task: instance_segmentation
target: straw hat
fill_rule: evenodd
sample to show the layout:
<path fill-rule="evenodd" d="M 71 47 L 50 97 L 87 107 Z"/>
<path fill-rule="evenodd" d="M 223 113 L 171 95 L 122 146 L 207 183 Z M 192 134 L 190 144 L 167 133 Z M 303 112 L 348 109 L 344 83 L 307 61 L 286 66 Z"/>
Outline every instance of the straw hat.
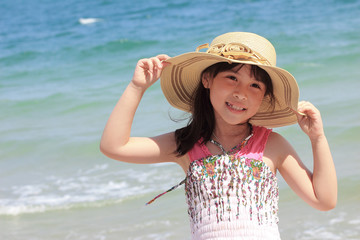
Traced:
<path fill-rule="evenodd" d="M 250 119 L 250 124 L 272 128 L 293 124 L 298 121 L 294 112 L 297 108 L 299 96 L 299 91 L 297 83 L 295 79 L 290 73 L 283 69 L 276 67 L 276 53 L 272 44 L 266 39 L 254 33 L 240 32 L 231 32 L 216 37 L 208 47 L 208 44 L 200 45 L 195 52 L 186 53 L 166 60 L 172 64 L 163 69 L 161 76 L 161 87 L 164 94 L 171 105 L 181 110 L 190 112 L 192 97 L 201 80 L 201 73 L 208 67 L 219 62 L 238 63 L 257 65 L 266 71 L 272 79 L 273 91 L 275 98 L 275 108 L 271 107 L 269 101 L 268 97 L 265 97 L 257 113 Z M 208 48 L 207 52 L 198 52 L 203 48 Z"/>

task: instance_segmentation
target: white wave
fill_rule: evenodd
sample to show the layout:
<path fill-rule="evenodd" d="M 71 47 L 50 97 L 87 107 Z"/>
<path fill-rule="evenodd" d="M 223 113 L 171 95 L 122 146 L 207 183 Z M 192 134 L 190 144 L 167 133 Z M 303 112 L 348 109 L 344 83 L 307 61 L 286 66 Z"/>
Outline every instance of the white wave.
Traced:
<path fill-rule="evenodd" d="M 148 193 L 152 191 L 142 186 L 130 186 L 126 181 L 118 181 L 99 179 L 95 177 L 79 176 L 79 177 L 64 179 L 57 179 L 53 178 L 48 184 L 44 184 L 20 186 L 14 186 L 8 189 L 1 189 L 9 193 L 7 198 L 0 198 L 0 215 L 9 215 L 13 216 L 31 213 L 39 213 L 53 210 L 70 209 L 75 207 L 90 206 L 100 206 L 105 204 L 122 202 L 123 201 L 134 196 Z"/>
<path fill-rule="evenodd" d="M 107 196 L 106 198 L 98 194 L 92 194 L 66 195 L 50 194 L 48 195 L 42 195 L 29 197 L 25 198 L 15 199 L 0 199 L 0 215 L 7 215 L 14 216 L 23 214 L 34 213 L 39 213 L 48 211 L 53 210 L 57 210 L 70 209 L 75 207 L 90 206 L 100 206 L 104 204 L 121 202 L 123 199 L 115 197 L 111 199 Z"/>
<path fill-rule="evenodd" d="M 333 218 L 329 219 L 329 224 L 332 225 L 336 225 L 345 221 L 346 219 L 346 213 L 344 212 L 340 212 Z"/>
<path fill-rule="evenodd" d="M 21 198 L 33 195 L 36 195 L 41 194 L 41 193 L 45 187 L 45 185 L 44 184 L 41 184 L 37 185 L 31 185 L 17 186 L 13 186 L 12 189 L 13 193 Z"/>
<path fill-rule="evenodd" d="M 31 198 L 19 200 L 14 202 L 14 200 L 6 199 L 4 202 L 4 199 L 0 201 L 0 216 L 5 215 L 16 216 L 22 214 L 34 213 L 38 213 L 45 212 L 51 210 L 58 210 L 69 209 L 73 207 L 80 206 L 84 206 L 96 202 L 97 198 L 94 196 L 75 196 L 65 195 L 63 196 L 49 195 L 47 196 L 39 196 Z"/>
<path fill-rule="evenodd" d="M 97 18 L 80 18 L 79 21 L 79 23 L 84 25 L 88 24 L 92 24 L 100 21 L 103 21 L 103 19 Z"/>
<path fill-rule="evenodd" d="M 0 215 L 16 216 L 21 214 L 28 213 L 37 213 L 44 212 L 46 208 L 45 206 L 34 206 L 30 207 L 25 205 L 16 205 L 18 206 L 12 205 L 14 206 L 0 206 Z"/>
<path fill-rule="evenodd" d="M 93 168 L 82 170 L 84 169 L 79 169 L 78 171 L 78 175 L 89 174 L 90 174 L 103 171 L 107 169 L 108 169 L 108 164 L 103 164 L 99 165 L 95 165 Z"/>
<path fill-rule="evenodd" d="M 354 225 L 360 225 L 360 219 L 352 219 L 354 220 L 350 220 L 349 223 L 349 224 Z"/>
<path fill-rule="evenodd" d="M 171 171 L 164 171 L 164 169 L 168 170 L 169 166 L 165 165 L 161 168 L 157 167 L 139 168 L 130 169 L 120 168 L 111 169 L 108 164 L 98 164 L 90 167 L 76 170 L 73 173 L 66 176 L 44 176 L 44 179 L 35 183 L 30 183 L 22 185 L 4 186 L 0 187 L 0 215 L 18 215 L 30 213 L 39 213 L 49 211 L 82 207 L 93 207 L 122 202 L 138 197 L 140 198 L 147 194 L 151 193 L 155 195 L 169 188 L 180 180 L 181 176 L 174 175 Z"/>
<path fill-rule="evenodd" d="M 318 228 L 305 229 L 302 233 L 297 236 L 298 238 L 307 239 L 319 239 L 338 240 L 342 240 L 342 238 L 339 234 L 331 232 L 330 229 L 329 229 L 325 227 L 316 227 Z"/>

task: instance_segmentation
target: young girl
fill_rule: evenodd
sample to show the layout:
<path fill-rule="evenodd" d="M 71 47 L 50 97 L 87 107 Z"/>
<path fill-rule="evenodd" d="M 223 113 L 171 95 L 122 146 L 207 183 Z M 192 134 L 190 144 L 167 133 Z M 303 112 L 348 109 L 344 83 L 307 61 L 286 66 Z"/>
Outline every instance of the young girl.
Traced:
<path fill-rule="evenodd" d="M 320 112 L 309 102 L 298 102 L 299 91 L 296 81 L 290 73 L 276 66 L 276 56 L 275 49 L 269 41 L 262 37 L 252 33 L 234 32 L 221 35 L 214 39 L 210 46 L 204 45 L 198 47 L 197 51 L 169 58 L 166 54 L 138 61 L 133 78 L 115 107 L 104 130 L 101 142 L 101 151 L 110 158 L 131 163 L 145 164 L 165 162 L 175 162 L 182 167 L 186 175 L 184 182 L 193 239 L 279 239 L 278 222 L 278 188 L 276 175 L 278 171 L 297 195 L 314 208 L 321 210 L 329 210 L 335 207 L 337 199 L 337 183 L 335 170 L 329 147 L 324 133 Z M 161 75 L 161 88 L 168 101 L 175 107 L 191 113 L 191 118 L 187 126 L 178 130 L 154 137 L 130 137 L 131 127 L 136 109 L 146 89 L 154 83 Z M 269 129 L 297 123 L 309 137 L 312 147 L 314 164 L 312 172 L 306 168 L 293 148 L 282 136 Z M 200 48 L 208 47 L 207 52 L 199 52 Z"/>

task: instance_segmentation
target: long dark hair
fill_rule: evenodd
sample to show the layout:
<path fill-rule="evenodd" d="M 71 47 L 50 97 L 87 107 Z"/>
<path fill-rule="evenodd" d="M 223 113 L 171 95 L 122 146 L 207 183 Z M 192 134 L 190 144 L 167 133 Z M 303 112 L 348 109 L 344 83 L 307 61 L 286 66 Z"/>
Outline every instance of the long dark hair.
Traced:
<path fill-rule="evenodd" d="M 215 127 L 215 119 L 213 107 L 210 101 L 210 97 L 209 90 L 204 87 L 201 80 L 191 100 L 191 111 L 192 115 L 189 120 L 188 125 L 175 131 L 175 138 L 177 146 L 176 152 L 178 156 L 182 156 L 192 149 L 195 143 L 202 137 L 204 143 L 208 142 L 211 138 L 211 136 Z M 251 65 L 251 73 L 257 80 L 262 82 L 265 84 L 266 88 L 265 96 L 269 96 L 272 106 L 275 100 L 273 93 L 273 86 L 270 77 L 266 71 L 255 65 Z M 226 62 L 221 62 L 210 66 L 203 71 L 201 75 L 201 79 L 205 73 L 211 78 L 215 78 L 217 74 L 234 68 L 238 66 L 241 68 L 245 64 L 237 63 L 230 64 Z"/>

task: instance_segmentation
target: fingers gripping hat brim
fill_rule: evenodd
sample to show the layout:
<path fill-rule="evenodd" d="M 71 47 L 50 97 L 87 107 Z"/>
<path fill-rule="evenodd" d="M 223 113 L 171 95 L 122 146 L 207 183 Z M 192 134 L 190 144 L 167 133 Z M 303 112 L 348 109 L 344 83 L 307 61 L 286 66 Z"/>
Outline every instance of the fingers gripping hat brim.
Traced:
<path fill-rule="evenodd" d="M 297 122 L 297 118 L 294 111 L 296 111 L 299 97 L 299 90 L 295 79 L 290 73 L 285 70 L 269 64 L 265 65 L 261 63 L 250 60 L 236 60 L 214 54 L 201 52 L 190 52 L 168 59 L 169 65 L 163 69 L 161 76 L 161 88 L 166 98 L 171 105 L 179 109 L 187 112 L 191 112 L 192 101 L 194 92 L 201 82 L 201 73 L 208 67 L 219 62 L 238 63 L 256 65 L 265 70 L 269 75 L 272 81 L 273 87 L 273 91 L 275 98 L 275 105 L 271 107 L 268 97 L 265 97 L 257 113 L 250 119 L 250 123 L 258 126 L 273 127 L 278 127 L 293 124 Z M 274 50 L 274 60 L 276 60 L 276 55 Z"/>

